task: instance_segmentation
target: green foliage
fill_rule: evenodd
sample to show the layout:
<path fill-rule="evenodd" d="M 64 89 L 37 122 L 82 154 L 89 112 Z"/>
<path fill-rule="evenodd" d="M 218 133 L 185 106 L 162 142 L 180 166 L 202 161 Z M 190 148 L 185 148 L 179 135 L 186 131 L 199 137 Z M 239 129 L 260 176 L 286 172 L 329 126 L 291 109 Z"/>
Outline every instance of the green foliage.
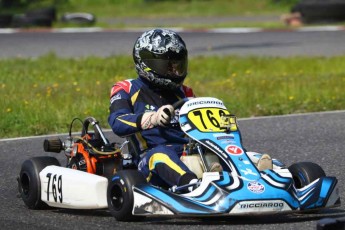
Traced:
<path fill-rule="evenodd" d="M 131 57 L 123 56 L 105 58 L 95 57 L 90 57 L 78 59 L 66 59 L 58 58 L 53 53 L 36 59 L 14 59 L 0 60 L 0 138 L 33 135 L 67 132 L 71 120 L 76 117 L 83 119 L 88 116 L 93 116 L 100 120 L 102 126 L 108 128 L 107 121 L 109 101 L 109 93 L 112 85 L 119 80 L 136 77 Z M 284 58 L 262 57 L 245 57 L 228 56 L 224 57 L 195 57 L 190 59 L 189 75 L 185 83 L 192 86 L 197 96 L 210 96 L 222 99 L 230 111 L 240 117 L 262 116 L 295 113 L 345 109 L 345 68 L 343 64 L 345 60 L 345 56 L 328 58 L 322 57 L 304 57 Z"/>

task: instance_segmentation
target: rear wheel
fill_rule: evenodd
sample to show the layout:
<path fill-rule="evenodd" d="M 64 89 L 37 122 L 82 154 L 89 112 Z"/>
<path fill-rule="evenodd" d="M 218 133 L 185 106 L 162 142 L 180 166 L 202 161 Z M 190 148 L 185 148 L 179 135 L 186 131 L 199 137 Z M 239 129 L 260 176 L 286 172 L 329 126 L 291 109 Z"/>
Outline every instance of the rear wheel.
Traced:
<path fill-rule="evenodd" d="M 315 180 L 322 177 L 325 177 L 326 175 L 323 169 L 318 164 L 310 162 L 298 162 L 300 163 L 295 163 L 288 167 L 289 171 L 290 171 L 293 177 L 294 183 L 296 188 L 301 188 L 309 184 Z"/>
<path fill-rule="evenodd" d="M 45 167 L 51 165 L 60 166 L 59 160 L 53 157 L 44 156 L 42 157 L 36 157 L 26 160 L 22 165 L 20 173 L 18 179 L 18 187 L 20 195 L 26 206 L 30 209 L 42 209 L 48 206 L 41 200 L 41 184 L 39 174 Z"/>
<path fill-rule="evenodd" d="M 132 186 L 140 184 L 147 183 L 145 179 L 141 173 L 136 170 L 122 170 L 115 174 L 109 182 L 107 191 L 107 195 L 108 207 L 112 215 L 119 221 L 136 221 L 140 220 L 144 218 L 144 216 L 136 216 L 132 215 L 132 211 L 134 203 L 134 197 L 133 193 Z"/>

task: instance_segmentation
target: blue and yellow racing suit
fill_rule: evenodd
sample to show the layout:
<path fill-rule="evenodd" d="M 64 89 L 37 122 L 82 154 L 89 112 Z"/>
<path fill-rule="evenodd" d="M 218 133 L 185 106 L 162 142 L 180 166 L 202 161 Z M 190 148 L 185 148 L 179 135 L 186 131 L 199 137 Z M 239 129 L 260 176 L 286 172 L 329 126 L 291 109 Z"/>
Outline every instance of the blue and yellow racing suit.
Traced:
<path fill-rule="evenodd" d="M 146 130 L 142 130 L 140 124 L 144 112 L 157 111 L 161 106 L 169 104 L 171 105 L 183 98 L 194 96 L 192 89 L 182 85 L 178 90 L 172 91 L 158 89 L 150 85 L 145 79 L 139 77 L 134 80 L 126 80 L 116 83 L 112 88 L 110 98 L 110 113 L 108 121 L 114 133 L 121 137 L 130 137 L 133 142 L 142 154 L 138 162 L 138 169 L 151 183 L 163 186 L 169 186 L 186 184 L 191 179 L 196 178 L 194 174 L 181 162 L 180 157 L 182 153 L 184 144 L 188 143 L 188 139 L 178 126 L 168 128 L 159 126 Z M 177 117 L 172 119 L 171 123 L 177 123 Z"/>

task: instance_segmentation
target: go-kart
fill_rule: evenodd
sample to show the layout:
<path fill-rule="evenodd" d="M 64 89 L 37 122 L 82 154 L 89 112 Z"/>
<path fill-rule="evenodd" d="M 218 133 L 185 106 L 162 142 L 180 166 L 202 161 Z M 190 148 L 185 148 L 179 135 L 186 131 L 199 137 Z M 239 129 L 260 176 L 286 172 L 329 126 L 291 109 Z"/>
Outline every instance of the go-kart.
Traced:
<path fill-rule="evenodd" d="M 84 129 L 80 138 L 74 139 L 70 135 L 65 142 L 45 140 L 45 151 L 59 152 L 65 149 L 68 161 L 67 167 L 60 167 L 54 158 L 49 157 L 29 159 L 23 163 L 18 181 L 22 198 L 27 206 L 34 209 L 47 205 L 54 207 L 84 209 L 108 208 L 113 216 L 120 221 L 139 220 L 144 217 L 153 215 L 174 216 L 208 216 L 255 215 L 312 211 L 339 206 L 340 200 L 336 178 L 327 176 L 320 166 L 311 162 L 305 162 L 295 163 L 288 167 L 274 159 L 272 168 L 261 169 L 257 167 L 261 154 L 246 151 L 242 145 L 241 134 L 237 124 L 236 117 L 227 110 L 222 101 L 215 98 L 203 97 L 182 100 L 175 105 L 179 124 L 190 140 L 181 159 L 199 178 L 191 192 L 185 186 L 166 188 L 161 188 L 148 183 L 132 163 L 123 164 L 132 158 L 124 154 L 121 148 L 114 144 L 109 144 L 94 119 L 89 118 L 96 128 L 95 134 L 91 135 Z M 215 171 L 210 170 L 214 161 L 221 165 L 221 170 Z M 131 150 L 130 154 L 133 158 L 137 156 L 137 151 Z M 94 147 L 98 143 L 98 149 Z"/>
<path fill-rule="evenodd" d="M 108 208 L 106 194 L 108 182 L 108 178 L 115 174 L 119 170 L 131 167 L 127 155 L 123 153 L 122 149 L 126 142 L 122 146 L 117 143 L 110 143 L 104 134 L 97 120 L 91 116 L 82 121 L 77 118 L 73 119 L 70 126 L 69 134 L 63 142 L 60 138 L 46 139 L 43 144 L 44 151 L 58 153 L 64 150 L 67 160 L 66 167 L 61 167 L 59 162 L 56 157 L 47 156 L 33 157 L 23 162 L 18 179 L 18 187 L 20 195 L 26 206 L 31 209 L 40 209 L 48 206 L 75 209 L 91 209 Z M 75 121 L 80 121 L 82 124 L 82 130 L 80 135 L 72 135 L 73 126 Z M 89 130 L 89 125 L 93 125 L 93 130 Z"/>

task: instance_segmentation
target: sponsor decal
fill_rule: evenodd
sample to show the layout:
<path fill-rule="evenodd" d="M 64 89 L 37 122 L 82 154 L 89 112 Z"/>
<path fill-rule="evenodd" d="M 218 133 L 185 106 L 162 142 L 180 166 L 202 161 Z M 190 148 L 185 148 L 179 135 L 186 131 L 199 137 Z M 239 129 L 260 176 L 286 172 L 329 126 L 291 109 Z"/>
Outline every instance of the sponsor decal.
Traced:
<path fill-rule="evenodd" d="M 249 209 L 258 208 L 263 209 L 261 208 L 278 209 L 283 209 L 284 207 L 284 202 L 249 202 L 251 203 L 247 202 L 249 203 L 241 203 L 239 207 L 241 209 Z"/>
<path fill-rule="evenodd" d="M 237 143 L 233 140 L 224 140 L 220 142 L 223 144 L 235 144 Z"/>
<path fill-rule="evenodd" d="M 234 135 L 230 134 L 231 135 L 226 135 L 220 134 L 222 135 L 218 134 L 215 134 L 212 136 L 216 137 L 217 140 L 229 140 L 230 138 L 230 140 L 234 139 Z"/>
<path fill-rule="evenodd" d="M 242 148 L 238 147 L 240 146 L 232 145 L 230 145 L 226 147 L 226 151 L 230 154 L 235 155 L 239 155 L 243 154 L 243 152 Z"/>
<path fill-rule="evenodd" d="M 208 140 L 205 141 L 205 142 L 208 146 L 212 148 L 216 151 L 221 154 L 226 158 L 228 157 L 226 154 L 225 155 L 221 148 L 219 148 L 219 146 L 215 144 Z"/>
<path fill-rule="evenodd" d="M 258 194 L 263 193 L 265 190 L 264 184 L 263 186 L 261 183 L 257 182 L 253 181 L 255 182 L 249 182 L 247 185 L 247 189 L 252 192 Z"/>
<path fill-rule="evenodd" d="M 251 175 L 257 176 L 257 174 L 250 169 L 248 168 L 244 169 L 246 170 L 241 170 L 241 172 L 242 172 L 246 175 L 250 174 Z"/>
<path fill-rule="evenodd" d="M 220 101 L 210 100 L 206 100 L 204 101 L 198 101 L 192 102 L 187 104 L 188 107 L 196 105 L 211 104 L 223 106 L 225 105 Z"/>
<path fill-rule="evenodd" d="M 111 96 L 110 103 L 111 104 L 115 101 L 119 99 L 121 99 L 121 95 L 119 94 L 115 94 L 112 98 Z"/>
<path fill-rule="evenodd" d="M 152 105 L 147 104 L 146 106 L 145 104 L 145 110 L 146 108 L 145 112 L 154 111 L 156 110 L 156 107 Z"/>
<path fill-rule="evenodd" d="M 120 91 L 123 90 L 127 93 L 129 93 L 132 85 L 130 81 L 129 80 L 126 80 L 119 82 L 114 85 L 111 91 L 111 93 L 110 97 L 111 97 Z"/>

